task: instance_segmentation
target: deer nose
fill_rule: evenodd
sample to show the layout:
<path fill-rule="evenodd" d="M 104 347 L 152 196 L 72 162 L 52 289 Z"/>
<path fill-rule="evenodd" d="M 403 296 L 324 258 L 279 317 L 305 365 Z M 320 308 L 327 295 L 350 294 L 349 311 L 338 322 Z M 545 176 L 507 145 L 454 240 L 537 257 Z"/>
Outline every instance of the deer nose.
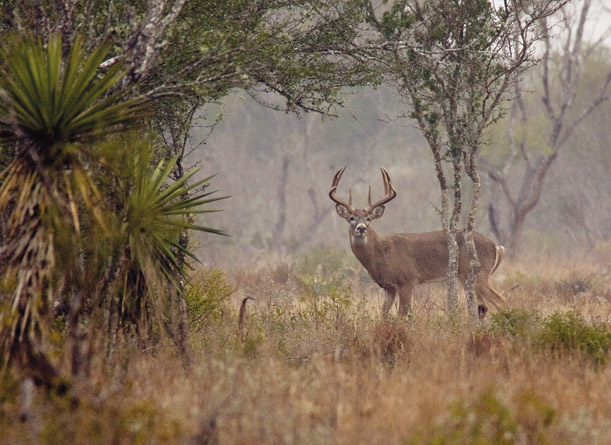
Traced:
<path fill-rule="evenodd" d="M 366 232 L 366 228 L 367 229 L 365 224 L 358 224 L 356 228 L 357 233 L 362 234 L 364 234 Z"/>

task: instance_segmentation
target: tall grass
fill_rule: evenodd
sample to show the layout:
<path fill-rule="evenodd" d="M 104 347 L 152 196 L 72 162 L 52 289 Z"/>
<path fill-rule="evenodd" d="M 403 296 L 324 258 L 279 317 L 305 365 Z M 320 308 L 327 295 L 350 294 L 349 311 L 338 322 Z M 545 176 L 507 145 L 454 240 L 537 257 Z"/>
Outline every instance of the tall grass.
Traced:
<path fill-rule="evenodd" d="M 197 273 L 192 292 L 192 340 L 196 358 L 193 367 L 185 371 L 171 346 L 162 344 L 148 353 L 123 352 L 123 361 L 94 371 L 94 384 L 77 405 L 61 396 L 35 391 L 24 414 L 24 390 L 15 376 L 6 376 L 0 395 L 0 437 L 8 443 L 106 443 L 339 444 L 608 443 L 611 426 L 611 301 L 604 270 L 582 264 L 578 270 L 550 263 L 533 268 L 518 264 L 505 266 L 496 284 L 507 295 L 508 309 L 492 316 L 475 330 L 462 320 L 444 313 L 443 285 L 419 288 L 411 320 L 380 320 L 381 292 L 347 261 L 318 251 L 290 263 L 271 262 L 252 268 Z M 238 310 L 243 297 L 250 296 L 242 329 L 238 329 Z"/>

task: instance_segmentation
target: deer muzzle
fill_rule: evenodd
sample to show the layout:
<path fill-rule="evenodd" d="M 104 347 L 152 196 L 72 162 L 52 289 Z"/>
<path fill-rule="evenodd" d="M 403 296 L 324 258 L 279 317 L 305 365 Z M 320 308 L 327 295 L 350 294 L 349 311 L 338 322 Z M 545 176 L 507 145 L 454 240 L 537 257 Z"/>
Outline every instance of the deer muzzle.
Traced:
<path fill-rule="evenodd" d="M 363 223 L 361 223 L 357 225 L 355 229 L 355 234 L 358 235 L 362 236 L 365 235 L 367 228 L 367 226 Z"/>

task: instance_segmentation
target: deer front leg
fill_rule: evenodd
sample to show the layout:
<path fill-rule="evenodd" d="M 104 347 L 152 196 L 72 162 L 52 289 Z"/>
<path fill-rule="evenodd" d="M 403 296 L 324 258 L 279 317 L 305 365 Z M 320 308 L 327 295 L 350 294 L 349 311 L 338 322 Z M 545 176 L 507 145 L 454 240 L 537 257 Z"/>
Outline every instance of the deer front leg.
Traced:
<path fill-rule="evenodd" d="M 382 311 L 383 319 L 387 320 L 389 312 L 394 302 L 394 301 L 396 294 L 396 290 L 392 288 L 386 288 L 384 289 L 385 293 L 385 299 L 383 304 Z"/>
<path fill-rule="evenodd" d="M 403 318 L 408 315 L 408 314 L 411 309 L 412 298 L 414 289 L 414 285 L 408 284 L 401 287 L 398 292 L 399 294 L 399 317 Z"/>

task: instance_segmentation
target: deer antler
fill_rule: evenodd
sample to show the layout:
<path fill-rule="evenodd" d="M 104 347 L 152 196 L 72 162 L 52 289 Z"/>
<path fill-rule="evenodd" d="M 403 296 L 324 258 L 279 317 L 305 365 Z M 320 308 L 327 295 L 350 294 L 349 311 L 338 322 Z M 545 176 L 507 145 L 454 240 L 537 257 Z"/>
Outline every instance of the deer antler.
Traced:
<path fill-rule="evenodd" d="M 350 211 L 354 211 L 354 208 L 352 206 L 352 200 L 351 189 L 350 192 L 349 199 L 349 203 L 347 203 L 338 198 L 336 194 L 337 187 L 340 180 L 346 167 L 344 167 L 339 169 L 336 173 L 333 179 L 329 193 L 329 197 L 336 203 L 345 207 Z"/>
<path fill-rule="evenodd" d="M 383 168 L 381 168 L 382 175 L 384 183 L 385 195 L 382 199 L 378 201 L 373 204 L 371 202 L 371 189 L 369 189 L 368 202 L 368 207 L 365 211 L 370 212 L 377 207 L 385 204 L 395 198 L 397 194 L 396 191 L 392 185 L 388 172 Z"/>

